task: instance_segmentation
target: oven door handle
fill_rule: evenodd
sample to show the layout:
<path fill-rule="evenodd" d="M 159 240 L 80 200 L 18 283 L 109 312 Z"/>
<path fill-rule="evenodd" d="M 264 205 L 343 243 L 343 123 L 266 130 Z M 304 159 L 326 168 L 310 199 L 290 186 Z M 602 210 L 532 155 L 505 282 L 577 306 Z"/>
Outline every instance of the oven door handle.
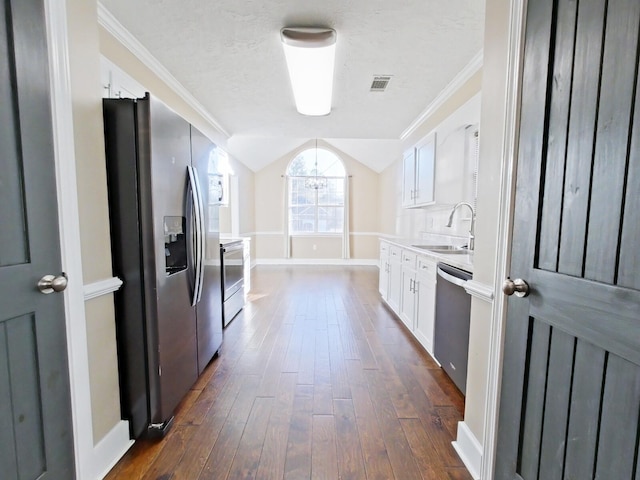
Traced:
<path fill-rule="evenodd" d="M 244 247 L 243 243 L 237 243 L 239 244 L 234 244 L 227 246 L 226 244 L 222 249 L 223 253 L 228 253 L 243 249 Z"/>
<path fill-rule="evenodd" d="M 194 306 L 199 302 L 202 294 L 203 282 L 203 275 L 204 241 L 203 228 L 204 224 L 203 217 L 203 208 L 197 172 L 194 167 L 188 165 L 189 190 L 191 194 L 191 201 L 194 223 L 192 242 L 194 254 L 193 263 L 194 275 L 192 300 L 191 305 Z"/>

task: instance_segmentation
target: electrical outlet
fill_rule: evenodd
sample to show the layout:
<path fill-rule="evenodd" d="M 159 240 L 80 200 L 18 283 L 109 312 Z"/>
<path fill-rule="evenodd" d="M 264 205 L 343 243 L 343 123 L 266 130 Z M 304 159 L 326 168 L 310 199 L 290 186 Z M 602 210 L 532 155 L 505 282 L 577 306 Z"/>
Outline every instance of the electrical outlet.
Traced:
<path fill-rule="evenodd" d="M 317 249 L 317 245 L 315 244 L 313 244 L 313 247 L 312 247 L 315 252 Z"/>

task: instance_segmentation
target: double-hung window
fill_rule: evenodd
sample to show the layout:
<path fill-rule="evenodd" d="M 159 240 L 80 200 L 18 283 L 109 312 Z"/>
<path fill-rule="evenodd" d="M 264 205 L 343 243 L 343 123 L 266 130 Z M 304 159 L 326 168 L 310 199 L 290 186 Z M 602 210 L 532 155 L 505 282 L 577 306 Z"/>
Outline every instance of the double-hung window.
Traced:
<path fill-rule="evenodd" d="M 345 188 L 345 169 L 339 158 L 334 154 L 326 150 L 313 148 L 302 152 L 291 163 L 288 170 L 289 184 L 288 206 L 289 212 L 289 234 L 342 234 L 344 230 Z"/>

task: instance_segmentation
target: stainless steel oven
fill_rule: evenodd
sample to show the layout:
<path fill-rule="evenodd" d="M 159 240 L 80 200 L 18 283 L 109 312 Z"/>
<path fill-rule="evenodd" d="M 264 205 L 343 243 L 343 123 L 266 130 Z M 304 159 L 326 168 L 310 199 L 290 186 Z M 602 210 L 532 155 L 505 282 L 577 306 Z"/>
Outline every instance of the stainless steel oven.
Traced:
<path fill-rule="evenodd" d="M 221 262 L 222 282 L 223 312 L 223 326 L 227 326 L 230 321 L 241 311 L 244 306 L 244 244 L 242 240 L 238 240 L 225 243 L 221 243 Z"/>

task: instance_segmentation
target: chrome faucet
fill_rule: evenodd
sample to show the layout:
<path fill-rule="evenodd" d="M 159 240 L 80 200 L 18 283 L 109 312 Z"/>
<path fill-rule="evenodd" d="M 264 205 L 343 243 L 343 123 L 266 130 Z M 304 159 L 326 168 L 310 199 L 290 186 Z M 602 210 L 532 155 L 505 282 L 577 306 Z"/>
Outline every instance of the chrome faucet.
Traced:
<path fill-rule="evenodd" d="M 475 212 L 472 205 L 466 202 L 458 202 L 452 209 L 450 213 L 448 221 L 446 225 L 448 227 L 452 226 L 453 217 L 455 212 L 458 208 L 462 206 L 466 206 L 470 209 L 471 213 L 471 220 L 469 232 L 468 247 L 470 251 L 474 250 L 475 237 L 474 233 L 475 227 Z"/>

